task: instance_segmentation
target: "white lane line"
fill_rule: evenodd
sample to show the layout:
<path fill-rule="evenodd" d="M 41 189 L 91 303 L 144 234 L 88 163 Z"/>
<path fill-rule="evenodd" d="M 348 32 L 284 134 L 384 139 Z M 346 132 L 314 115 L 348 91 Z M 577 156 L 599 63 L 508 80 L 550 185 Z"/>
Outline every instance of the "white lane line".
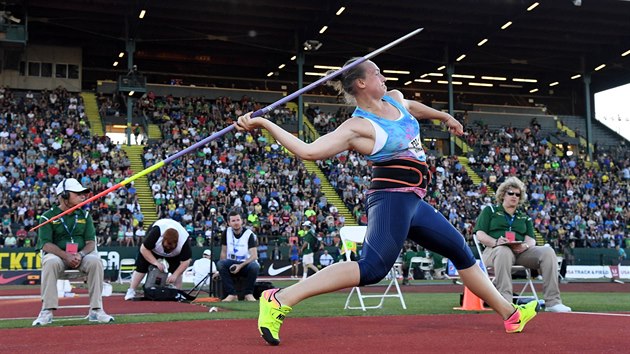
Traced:
<path fill-rule="evenodd" d="M 572 314 L 591 315 L 596 315 L 609 316 L 626 317 L 630 317 L 630 314 L 610 313 L 606 313 L 588 312 L 583 312 L 573 311 L 568 313 L 568 314 Z"/>

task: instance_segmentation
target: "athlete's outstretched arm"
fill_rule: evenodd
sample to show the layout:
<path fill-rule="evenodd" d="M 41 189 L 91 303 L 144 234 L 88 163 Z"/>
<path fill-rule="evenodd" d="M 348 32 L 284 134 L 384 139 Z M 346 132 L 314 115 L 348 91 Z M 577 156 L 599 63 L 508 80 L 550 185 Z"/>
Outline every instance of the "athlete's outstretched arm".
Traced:
<path fill-rule="evenodd" d="M 434 119 L 439 120 L 445 123 L 451 133 L 459 136 L 463 135 L 463 126 L 454 118 L 450 114 L 434 109 L 414 100 L 409 100 L 405 99 L 400 91 L 396 90 L 392 90 L 387 94 L 403 104 L 408 111 L 418 120 L 429 119 Z"/>
<path fill-rule="evenodd" d="M 249 130 L 257 128 L 263 128 L 269 131 L 272 136 L 282 145 L 301 159 L 314 161 L 324 159 L 335 155 L 346 150 L 354 148 L 364 133 L 360 133 L 363 128 L 357 118 L 352 118 L 343 122 L 336 130 L 321 137 L 311 143 L 306 143 L 274 123 L 264 118 L 259 117 L 251 118 L 251 112 L 238 118 L 238 120 L 235 124 L 239 131 Z"/>

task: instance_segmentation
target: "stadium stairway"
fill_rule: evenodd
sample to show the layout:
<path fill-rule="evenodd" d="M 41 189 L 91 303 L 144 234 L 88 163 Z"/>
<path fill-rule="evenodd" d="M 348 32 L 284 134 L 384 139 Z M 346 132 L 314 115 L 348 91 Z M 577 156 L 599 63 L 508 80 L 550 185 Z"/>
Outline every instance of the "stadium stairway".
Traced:
<path fill-rule="evenodd" d="M 339 213 L 345 217 L 345 225 L 350 226 L 354 226 L 358 225 L 357 221 L 351 211 L 346 206 L 337 192 L 331 184 L 323 172 L 314 161 L 310 161 L 302 160 L 302 162 L 309 173 L 315 173 L 321 181 L 321 187 L 322 193 L 326 196 L 328 203 L 330 203 L 337 207 Z M 262 133 L 270 145 L 277 142 L 267 130 L 263 129 Z M 317 134 L 312 125 L 305 116 L 304 119 L 305 126 L 313 130 Z M 291 155 L 293 154 L 283 147 L 284 150 Z"/>
<path fill-rule="evenodd" d="M 97 102 L 96 97 L 93 93 L 87 92 L 82 92 L 81 95 L 84 104 L 86 116 L 90 126 L 90 131 L 93 136 L 103 136 L 104 134 L 103 125 L 100 116 Z"/>
<path fill-rule="evenodd" d="M 565 132 L 568 136 L 574 138 L 576 137 L 576 132 L 571 129 L 567 126 L 562 124 L 561 120 L 557 120 L 556 123 L 558 130 Z M 584 160 L 586 161 L 584 161 L 585 166 L 590 168 L 592 163 L 596 169 L 599 169 L 599 165 L 597 161 L 593 161 L 593 162 Z M 587 140 L 580 136 L 579 139 L 579 143 L 581 147 L 586 147 L 587 145 Z M 594 151 L 594 145 L 592 144 L 590 145 L 591 151 Z"/>
<path fill-rule="evenodd" d="M 345 217 L 345 225 L 350 226 L 354 226 L 358 225 L 357 221 L 351 210 L 347 207 L 324 173 L 314 161 L 302 161 L 309 173 L 314 173 L 321 179 L 321 190 L 326 197 L 328 202 L 336 206 L 340 214 Z M 320 136 L 316 129 L 306 116 L 304 116 L 304 127 L 309 131 L 309 135 L 313 141 L 319 138 Z"/>
<path fill-rule="evenodd" d="M 550 142 L 547 142 L 547 146 L 553 151 L 554 151 L 556 156 L 559 157 L 565 156 L 564 155 L 562 151 L 563 150 L 558 149 L 555 145 Z"/>
<path fill-rule="evenodd" d="M 302 162 L 309 173 L 314 173 L 318 176 L 321 181 L 321 188 L 322 192 L 326 197 L 328 202 L 336 206 L 340 214 L 345 217 L 345 226 L 357 226 L 358 224 L 353 214 L 345 205 L 337 192 L 331 184 L 323 172 L 319 167 L 314 161 L 310 161 L 302 160 Z"/>
<path fill-rule="evenodd" d="M 345 217 L 345 225 L 352 226 L 359 225 L 350 210 L 345 205 L 334 188 L 330 183 L 327 178 L 315 162 L 311 161 L 302 160 L 302 162 L 309 173 L 314 173 L 321 179 L 321 188 L 322 192 L 326 197 L 328 202 L 336 206 L 339 211 L 339 213 Z M 270 144 L 276 143 L 276 141 L 268 131 L 263 129 L 262 133 Z M 291 152 L 283 148 L 288 154 L 293 155 Z"/>
<path fill-rule="evenodd" d="M 148 124 L 148 139 L 151 140 L 161 140 L 162 138 L 162 134 L 161 130 L 159 126 L 155 124 Z"/>
<path fill-rule="evenodd" d="M 134 185 L 138 198 L 139 205 L 144 216 L 144 224 L 146 228 L 154 223 L 158 218 L 156 211 L 156 206 L 152 194 L 147 176 L 146 175 L 138 178 L 134 181 Z M 145 169 L 142 160 L 142 155 L 144 146 L 140 145 L 129 145 L 123 144 L 122 147 L 130 161 L 131 168 L 134 173 L 137 173 Z"/>
<path fill-rule="evenodd" d="M 557 120 L 556 123 L 558 130 L 565 132 L 568 136 L 574 138 L 576 137 L 576 133 L 571 128 L 567 126 L 562 124 L 561 120 Z M 580 136 L 579 138 L 580 146 L 582 146 L 586 147 L 587 142 L 584 138 Z M 594 149 L 594 147 L 591 143 L 591 149 Z"/>
<path fill-rule="evenodd" d="M 282 147 L 283 152 L 291 156 L 295 155 L 278 143 L 274 137 L 265 129 L 261 129 L 261 132 L 262 134 L 265 138 L 268 144 L 271 145 L 275 143 Z"/>
<path fill-rule="evenodd" d="M 261 129 L 261 132 L 262 134 L 265 138 L 269 145 L 270 144 L 278 143 L 277 142 L 273 136 L 265 129 Z M 285 149 L 288 153 L 292 155 L 289 151 Z"/>
<path fill-rule="evenodd" d="M 472 152 L 475 150 L 469 146 L 464 140 L 456 136 L 452 135 L 451 135 L 454 139 L 455 145 L 461 149 L 462 153 L 463 154 L 467 154 L 468 152 Z M 442 126 L 442 122 L 438 120 L 431 120 L 431 121 L 435 126 L 439 126 L 443 129 L 441 130 L 446 130 L 446 126 Z"/>
<path fill-rule="evenodd" d="M 460 164 L 464 167 L 467 174 L 471 179 L 475 185 L 479 186 L 482 182 L 482 178 L 469 166 L 468 158 L 464 156 L 458 156 L 458 160 Z M 488 195 L 490 196 L 494 196 L 495 192 L 489 185 L 488 187 Z"/>

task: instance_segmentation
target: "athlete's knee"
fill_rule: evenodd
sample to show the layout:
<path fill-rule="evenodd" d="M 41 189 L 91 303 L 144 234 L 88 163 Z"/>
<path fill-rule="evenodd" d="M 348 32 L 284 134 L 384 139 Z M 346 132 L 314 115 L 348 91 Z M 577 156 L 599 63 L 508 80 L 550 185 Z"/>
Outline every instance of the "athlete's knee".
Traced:
<path fill-rule="evenodd" d="M 452 251 L 444 255 L 452 262 L 456 269 L 466 269 L 476 264 L 476 260 L 469 247 L 462 247 L 464 248 L 451 250 Z"/>
<path fill-rule="evenodd" d="M 376 266 L 369 264 L 363 260 L 359 260 L 360 276 L 360 286 L 373 284 L 378 282 L 386 276 L 390 269 L 385 269 L 385 267 L 380 266 Z"/>

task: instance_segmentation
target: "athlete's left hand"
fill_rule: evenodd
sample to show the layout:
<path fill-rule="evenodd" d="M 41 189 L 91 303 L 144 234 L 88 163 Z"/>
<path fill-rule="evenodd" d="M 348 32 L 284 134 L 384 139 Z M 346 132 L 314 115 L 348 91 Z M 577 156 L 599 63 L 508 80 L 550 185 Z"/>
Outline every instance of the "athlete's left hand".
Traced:
<path fill-rule="evenodd" d="M 240 116 L 234 124 L 238 131 L 248 131 L 257 128 L 263 128 L 263 126 L 265 119 L 260 117 L 252 118 L 251 116 L 253 112 L 246 113 L 248 114 Z"/>
<path fill-rule="evenodd" d="M 460 136 L 464 133 L 462 124 L 456 120 L 456 119 L 451 116 L 445 123 L 450 133 L 455 135 Z"/>

